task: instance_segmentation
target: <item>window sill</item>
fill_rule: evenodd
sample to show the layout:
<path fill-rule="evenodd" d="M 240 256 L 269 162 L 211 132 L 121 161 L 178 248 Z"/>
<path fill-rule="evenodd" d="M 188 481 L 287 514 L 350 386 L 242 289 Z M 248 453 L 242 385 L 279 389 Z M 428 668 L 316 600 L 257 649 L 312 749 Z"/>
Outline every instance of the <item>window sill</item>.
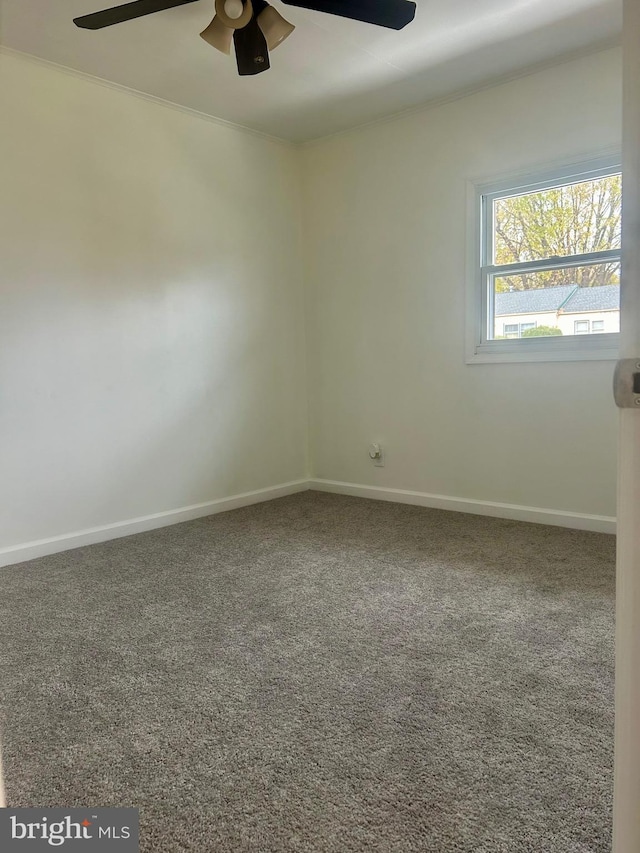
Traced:
<path fill-rule="evenodd" d="M 515 341 L 492 341 L 476 345 L 467 355 L 466 364 L 491 363 L 556 362 L 597 360 L 602 361 L 616 361 L 619 357 L 619 334 L 597 334 L 584 339 L 579 336 L 573 336 L 562 339 L 555 338 L 519 339 Z"/>

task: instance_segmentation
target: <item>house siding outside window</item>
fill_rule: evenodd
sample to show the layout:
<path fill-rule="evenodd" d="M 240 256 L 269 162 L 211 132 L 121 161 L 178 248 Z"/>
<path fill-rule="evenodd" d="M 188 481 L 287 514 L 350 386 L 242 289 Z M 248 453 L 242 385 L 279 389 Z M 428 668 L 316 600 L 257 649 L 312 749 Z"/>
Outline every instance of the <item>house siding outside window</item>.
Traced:
<path fill-rule="evenodd" d="M 611 286 L 580 288 L 576 285 L 564 285 L 557 287 L 540 290 L 507 292 L 495 294 L 495 337 L 500 338 L 519 338 L 526 329 L 541 326 L 558 328 L 563 335 L 616 332 L 620 330 L 619 287 Z"/>

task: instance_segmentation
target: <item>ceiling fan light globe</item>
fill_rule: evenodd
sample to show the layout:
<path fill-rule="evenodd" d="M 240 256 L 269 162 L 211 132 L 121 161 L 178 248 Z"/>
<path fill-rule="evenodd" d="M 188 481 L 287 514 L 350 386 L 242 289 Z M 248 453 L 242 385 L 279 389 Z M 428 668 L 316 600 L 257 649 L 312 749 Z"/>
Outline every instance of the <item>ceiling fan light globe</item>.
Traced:
<path fill-rule="evenodd" d="M 274 7 L 267 5 L 265 9 L 258 15 L 257 21 L 265 37 L 269 51 L 271 51 L 285 40 L 294 30 L 296 27 L 286 20 Z"/>
<path fill-rule="evenodd" d="M 225 26 L 235 30 L 244 28 L 250 21 L 253 15 L 253 8 L 251 0 L 247 0 L 243 3 L 242 14 L 238 17 L 230 17 L 226 12 L 226 5 L 232 0 L 215 0 L 215 7 L 216 15 Z"/>
<path fill-rule="evenodd" d="M 242 0 L 225 0 L 224 7 L 226 15 L 234 20 L 240 18 L 243 12 L 244 8 Z"/>
<path fill-rule="evenodd" d="M 199 34 L 207 43 L 226 55 L 230 55 L 233 36 L 233 29 L 225 26 L 216 14 L 208 27 Z"/>

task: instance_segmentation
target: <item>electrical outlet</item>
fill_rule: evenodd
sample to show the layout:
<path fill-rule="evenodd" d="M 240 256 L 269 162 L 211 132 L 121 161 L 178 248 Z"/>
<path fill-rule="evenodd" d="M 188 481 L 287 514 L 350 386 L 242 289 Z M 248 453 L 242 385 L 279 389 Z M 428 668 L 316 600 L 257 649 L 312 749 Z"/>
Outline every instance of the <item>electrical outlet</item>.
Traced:
<path fill-rule="evenodd" d="M 377 443 L 370 444 L 368 449 L 369 457 L 373 463 L 374 467 L 384 467 L 385 463 L 385 456 L 383 447 Z"/>

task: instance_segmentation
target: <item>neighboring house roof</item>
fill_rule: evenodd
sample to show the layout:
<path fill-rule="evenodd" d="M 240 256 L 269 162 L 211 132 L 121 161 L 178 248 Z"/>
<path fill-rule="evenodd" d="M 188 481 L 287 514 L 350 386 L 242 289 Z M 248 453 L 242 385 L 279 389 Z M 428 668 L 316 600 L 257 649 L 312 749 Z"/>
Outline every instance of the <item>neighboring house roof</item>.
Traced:
<path fill-rule="evenodd" d="M 619 286 L 611 286 L 588 287 L 580 288 L 574 293 L 563 307 L 563 312 L 570 313 L 576 313 L 589 311 L 610 310 L 615 310 L 619 309 L 620 290 Z"/>
<path fill-rule="evenodd" d="M 495 315 L 522 314 L 550 312 L 555 312 L 576 288 L 576 285 L 564 285 L 554 287 L 523 291 L 514 291 L 502 293 L 496 293 L 494 307 Z"/>
<path fill-rule="evenodd" d="M 529 314 L 549 312 L 557 312 L 562 308 L 563 313 L 578 313 L 592 311 L 619 309 L 619 287 L 614 285 L 590 287 L 580 287 L 576 285 L 563 285 L 559 286 L 525 291 L 515 291 L 495 294 L 494 310 L 496 316 L 516 314 Z"/>

